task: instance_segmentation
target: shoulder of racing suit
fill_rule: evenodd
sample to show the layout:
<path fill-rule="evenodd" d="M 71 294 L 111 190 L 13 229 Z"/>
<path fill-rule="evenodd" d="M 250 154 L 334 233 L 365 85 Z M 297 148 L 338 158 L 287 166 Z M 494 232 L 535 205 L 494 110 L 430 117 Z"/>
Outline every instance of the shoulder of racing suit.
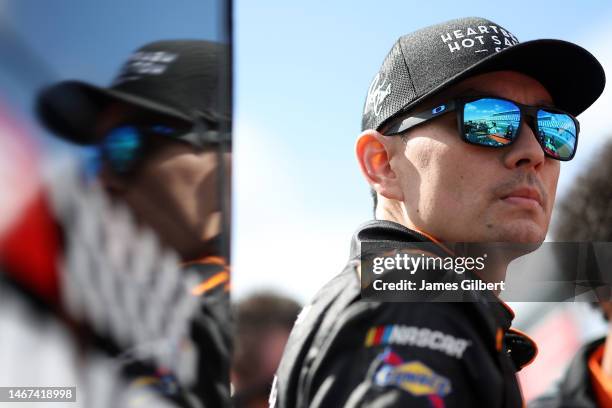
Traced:
<path fill-rule="evenodd" d="M 368 302 L 360 300 L 360 283 L 357 270 L 359 244 L 364 240 L 382 240 L 423 241 L 428 239 L 395 223 L 375 221 L 362 226 L 355 235 L 351 259 L 343 272 L 327 284 L 304 309 L 297 320 L 286 348 L 271 395 L 271 403 L 279 407 L 375 406 L 386 407 L 407 404 L 426 407 L 463 406 L 517 406 L 523 402 L 514 373 L 535 354 L 534 344 L 520 333 L 509 330 L 513 313 L 499 302 L 430 303 Z"/>

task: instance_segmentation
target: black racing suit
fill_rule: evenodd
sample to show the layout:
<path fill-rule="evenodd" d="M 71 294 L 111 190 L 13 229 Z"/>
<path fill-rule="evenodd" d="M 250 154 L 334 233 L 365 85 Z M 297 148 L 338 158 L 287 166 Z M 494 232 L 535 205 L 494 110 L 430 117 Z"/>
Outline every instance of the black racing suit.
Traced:
<path fill-rule="evenodd" d="M 592 352 L 604 343 L 605 338 L 602 338 L 583 346 L 572 360 L 563 378 L 552 393 L 543 396 L 533 401 L 529 404 L 529 408 L 594 408 L 598 407 L 597 398 L 594 391 L 588 366 L 588 361 Z"/>
<path fill-rule="evenodd" d="M 515 373 L 536 355 L 535 344 L 527 337 L 509 328 L 514 314 L 489 291 L 487 301 L 459 303 L 428 303 L 376 302 L 360 300 L 360 280 L 358 272 L 361 244 L 365 242 L 392 241 L 402 246 L 410 246 L 410 242 L 431 242 L 427 237 L 393 222 L 371 221 L 362 226 L 353 237 L 350 260 L 343 272 L 323 287 L 298 318 L 288 341 L 270 397 L 271 407 L 285 408 L 324 407 L 425 407 L 433 408 L 452 407 L 522 407 L 523 401 Z"/>

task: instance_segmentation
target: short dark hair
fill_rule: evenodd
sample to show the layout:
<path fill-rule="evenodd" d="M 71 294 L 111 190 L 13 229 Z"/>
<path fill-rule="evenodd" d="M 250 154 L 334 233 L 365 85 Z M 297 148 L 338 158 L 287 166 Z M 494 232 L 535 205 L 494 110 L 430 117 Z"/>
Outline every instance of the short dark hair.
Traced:
<path fill-rule="evenodd" d="M 300 304 L 296 301 L 287 296 L 282 295 L 272 291 L 261 291 L 253 294 L 240 301 L 235 305 L 236 327 L 237 331 L 245 330 L 264 329 L 273 326 L 283 327 L 290 331 L 301 308 Z"/>

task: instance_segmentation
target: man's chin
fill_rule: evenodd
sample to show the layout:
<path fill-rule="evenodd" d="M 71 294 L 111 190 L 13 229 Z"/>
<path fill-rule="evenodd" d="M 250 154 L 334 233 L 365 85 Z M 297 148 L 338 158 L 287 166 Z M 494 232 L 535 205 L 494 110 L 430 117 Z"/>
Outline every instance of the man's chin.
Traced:
<path fill-rule="evenodd" d="M 546 229 L 532 221 L 524 220 L 516 221 L 504 227 L 501 227 L 497 235 L 499 238 L 498 242 L 502 242 L 512 244 L 517 244 L 516 247 L 517 252 L 529 253 L 539 248 L 546 237 Z"/>
<path fill-rule="evenodd" d="M 509 262 L 535 251 L 540 247 L 545 238 L 545 234 L 542 229 L 532 224 L 522 224 L 516 223 L 511 225 L 500 226 L 494 227 L 494 233 L 489 235 L 486 240 L 481 240 L 480 244 L 472 247 L 472 251 L 477 249 L 482 253 L 488 253 L 490 261 L 495 258 Z"/>

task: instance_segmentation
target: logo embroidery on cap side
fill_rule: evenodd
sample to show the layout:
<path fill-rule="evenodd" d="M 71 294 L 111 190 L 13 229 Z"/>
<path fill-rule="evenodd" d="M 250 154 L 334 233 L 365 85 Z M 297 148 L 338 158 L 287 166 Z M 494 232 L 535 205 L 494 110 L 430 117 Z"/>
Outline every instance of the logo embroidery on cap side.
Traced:
<path fill-rule="evenodd" d="M 475 53 L 489 52 L 491 50 L 486 47 L 492 47 L 494 52 L 497 52 L 519 43 L 518 39 L 511 33 L 495 25 L 479 25 L 471 28 L 454 30 L 440 35 L 441 39 L 448 47 L 451 53 L 464 49 L 474 48 Z"/>
<path fill-rule="evenodd" d="M 381 387 L 397 387 L 417 397 L 426 396 L 433 407 L 443 407 L 444 405 L 442 398 L 450 394 L 452 390 L 451 381 L 446 377 L 439 375 L 425 364 L 416 360 L 405 362 L 398 354 L 388 348 L 381 354 L 377 358 L 382 364 L 374 374 L 373 383 Z"/>
<path fill-rule="evenodd" d="M 391 83 L 384 77 L 379 73 L 378 73 L 372 82 L 369 88 L 366 103 L 365 112 L 366 114 L 372 110 L 377 117 L 379 115 L 384 101 L 389 95 L 391 92 Z"/>

